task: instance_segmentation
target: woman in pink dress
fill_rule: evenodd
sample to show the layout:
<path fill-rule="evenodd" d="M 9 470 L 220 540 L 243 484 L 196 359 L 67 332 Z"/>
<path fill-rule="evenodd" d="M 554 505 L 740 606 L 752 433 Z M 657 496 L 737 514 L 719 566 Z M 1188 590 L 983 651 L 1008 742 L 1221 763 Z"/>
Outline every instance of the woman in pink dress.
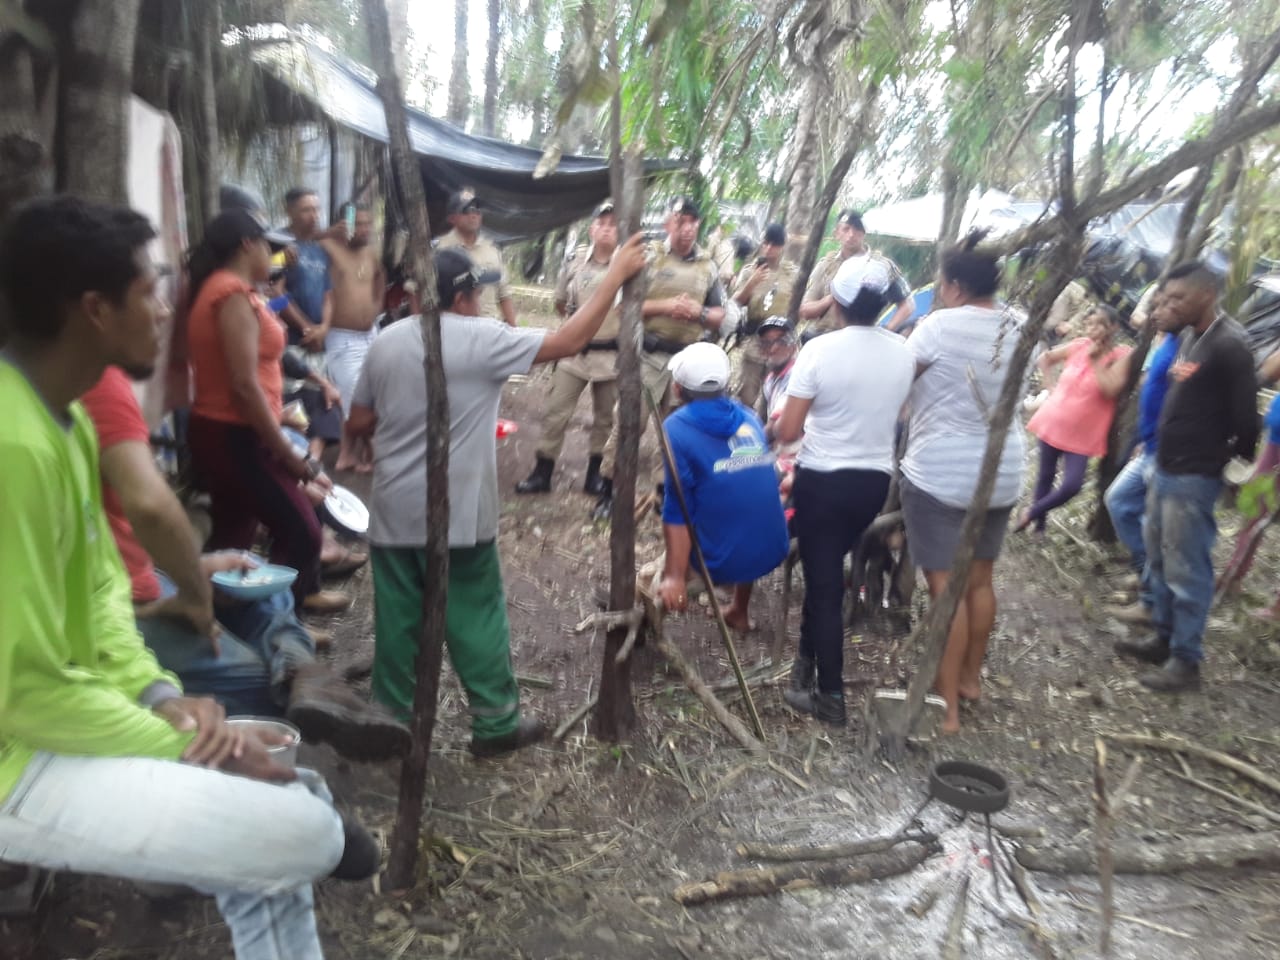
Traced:
<path fill-rule="evenodd" d="M 1089 458 L 1104 455 L 1118 395 L 1126 379 L 1131 347 L 1115 345 L 1114 340 L 1119 330 L 1119 315 L 1110 306 L 1098 305 L 1085 318 L 1085 336 L 1045 352 L 1037 362 L 1044 374 L 1060 362 L 1064 366 L 1052 394 L 1027 425 L 1029 430 L 1040 439 L 1040 466 L 1032 504 L 1025 512 L 1017 528 L 1022 531 L 1033 524 L 1038 532 L 1044 532 L 1048 512 L 1072 499 L 1082 488 Z M 1062 477 L 1056 489 L 1053 485 L 1060 460 L 1063 466 Z"/>

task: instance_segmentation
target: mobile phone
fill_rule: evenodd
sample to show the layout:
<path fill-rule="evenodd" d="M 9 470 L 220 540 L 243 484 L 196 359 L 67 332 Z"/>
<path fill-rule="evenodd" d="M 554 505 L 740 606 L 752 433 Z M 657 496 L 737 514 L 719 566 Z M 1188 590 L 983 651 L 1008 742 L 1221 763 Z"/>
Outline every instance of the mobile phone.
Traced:
<path fill-rule="evenodd" d="M 344 210 L 344 217 L 347 229 L 349 235 L 353 235 L 355 230 L 356 210 L 354 203 L 348 203 Z"/>
<path fill-rule="evenodd" d="M 755 260 L 756 266 L 764 266 L 767 262 L 767 258 L 764 256 L 760 256 Z"/>

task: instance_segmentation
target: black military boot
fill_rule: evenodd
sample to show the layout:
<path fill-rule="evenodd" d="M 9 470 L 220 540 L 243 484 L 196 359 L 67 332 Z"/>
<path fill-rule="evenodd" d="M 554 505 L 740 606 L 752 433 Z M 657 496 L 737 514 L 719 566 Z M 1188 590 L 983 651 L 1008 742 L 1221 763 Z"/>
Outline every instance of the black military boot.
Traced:
<path fill-rule="evenodd" d="M 555 461 L 551 459 L 537 455 L 535 466 L 529 476 L 516 484 L 516 492 L 520 494 L 542 493 L 549 492 L 551 488 L 551 482 Z"/>
<path fill-rule="evenodd" d="M 601 488 L 591 514 L 592 520 L 611 520 L 613 502 L 612 497 L 612 480 L 608 477 L 600 476 L 600 482 Z"/>
<path fill-rule="evenodd" d="M 603 490 L 603 479 L 600 473 L 600 469 L 602 461 L 602 454 L 592 454 L 589 458 L 583 489 L 585 493 L 599 496 Z"/>
<path fill-rule="evenodd" d="M 1138 642 L 1125 640 L 1116 642 L 1113 646 L 1114 651 L 1120 655 L 1130 657 L 1146 663 L 1158 665 L 1164 664 L 1170 655 L 1170 647 L 1168 638 L 1156 638 L 1148 641 Z"/>
<path fill-rule="evenodd" d="M 1144 674 L 1138 678 L 1140 683 L 1149 689 L 1164 693 L 1172 693 L 1198 691 L 1201 685 L 1199 665 L 1171 655 L 1159 669 Z"/>
<path fill-rule="evenodd" d="M 793 662 L 789 679 L 789 689 L 798 692 L 807 692 L 813 689 L 816 678 L 816 661 L 812 658 L 798 655 Z"/>
<path fill-rule="evenodd" d="M 843 727 L 846 723 L 846 712 L 843 694 L 834 694 L 815 690 L 800 690 L 788 689 L 783 691 L 784 700 L 795 710 L 812 715 L 819 721 L 832 726 Z"/>

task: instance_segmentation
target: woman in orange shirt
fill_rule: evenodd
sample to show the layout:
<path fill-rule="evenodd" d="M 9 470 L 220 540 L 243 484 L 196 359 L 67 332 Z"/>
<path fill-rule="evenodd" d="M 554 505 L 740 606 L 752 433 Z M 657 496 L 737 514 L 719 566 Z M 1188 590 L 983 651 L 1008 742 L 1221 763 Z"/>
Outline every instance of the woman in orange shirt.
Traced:
<path fill-rule="evenodd" d="M 1041 354 L 1038 364 L 1046 374 L 1051 367 L 1062 362 L 1063 369 L 1051 396 L 1032 418 L 1026 428 L 1040 439 L 1040 466 L 1032 504 L 1024 514 L 1017 528 L 1022 530 L 1035 523 L 1037 532 L 1043 533 L 1048 512 L 1072 499 L 1082 489 L 1089 457 L 1104 456 L 1117 398 L 1126 379 L 1131 348 L 1113 343 L 1120 324 L 1118 313 L 1108 305 L 1097 305 L 1085 318 L 1086 335 Z M 1062 481 L 1054 488 L 1059 460 L 1063 462 Z"/>
<path fill-rule="evenodd" d="M 269 276 L 271 251 L 264 226 L 248 212 L 232 209 L 210 221 L 203 240 L 189 255 L 191 307 L 187 324 L 195 391 L 189 426 L 189 442 L 197 484 L 210 493 L 212 521 L 209 549 L 249 549 L 261 523 L 271 536 L 270 560 L 299 570 L 292 590 L 299 604 L 316 610 L 319 593 L 321 530 L 315 511 L 301 485 L 312 481 L 331 487 L 318 462 L 296 452 L 281 430 L 282 388 L 281 360 L 286 340 L 283 326 L 256 291 Z"/>

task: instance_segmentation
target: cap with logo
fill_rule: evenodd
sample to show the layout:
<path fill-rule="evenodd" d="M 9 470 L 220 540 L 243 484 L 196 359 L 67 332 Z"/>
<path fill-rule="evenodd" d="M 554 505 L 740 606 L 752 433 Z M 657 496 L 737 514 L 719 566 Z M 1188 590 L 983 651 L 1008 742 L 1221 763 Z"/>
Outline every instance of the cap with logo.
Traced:
<path fill-rule="evenodd" d="M 869 257 L 850 257 L 841 265 L 831 283 L 832 294 L 837 301 L 844 306 L 849 306 L 863 289 L 883 297 L 893 282 L 889 269 L 883 261 Z"/>
<path fill-rule="evenodd" d="M 861 214 L 853 209 L 849 208 L 841 211 L 837 219 L 837 225 L 847 225 L 858 231 L 866 233 Z"/>
<path fill-rule="evenodd" d="M 756 332 L 759 337 L 768 331 L 773 330 L 782 330 L 787 336 L 794 335 L 795 329 L 793 324 L 786 316 L 778 315 L 772 315 L 761 321 Z"/>
<path fill-rule="evenodd" d="M 697 342 L 682 349 L 669 360 L 668 367 L 676 383 L 688 390 L 702 392 L 720 390 L 727 386 L 730 375 L 730 362 L 724 350 L 717 345 L 709 342 Z"/>
<path fill-rule="evenodd" d="M 500 279 L 500 273 L 495 270 L 480 270 L 465 251 L 457 248 L 447 248 L 435 251 L 435 264 L 437 275 L 437 288 L 441 307 L 447 309 L 458 293 L 471 291 L 480 286 L 495 283 Z"/>
<path fill-rule="evenodd" d="M 446 210 L 448 214 L 457 214 L 482 209 L 482 205 L 473 188 L 466 187 L 449 195 Z"/>
<path fill-rule="evenodd" d="M 592 214 L 592 219 L 597 219 L 607 214 L 615 213 L 615 206 L 612 200 L 607 198 L 595 207 Z"/>

